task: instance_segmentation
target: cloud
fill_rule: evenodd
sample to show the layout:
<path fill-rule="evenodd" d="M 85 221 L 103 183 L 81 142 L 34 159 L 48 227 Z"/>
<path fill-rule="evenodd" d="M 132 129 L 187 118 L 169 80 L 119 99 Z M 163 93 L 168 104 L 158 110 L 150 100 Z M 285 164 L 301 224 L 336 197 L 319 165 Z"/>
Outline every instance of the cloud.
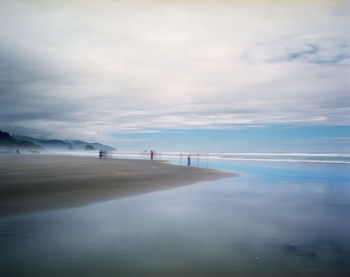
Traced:
<path fill-rule="evenodd" d="M 294 2 L 262 1 L 208 1 L 204 3 L 196 1 L 135 2 L 123 1 L 0 1 L 0 16 L 3 22 L 0 27 L 0 125 L 4 130 L 48 137 L 68 137 L 107 140 L 109 134 L 121 132 L 138 132 L 152 128 L 165 129 L 225 129 L 244 124 L 254 126 L 273 124 L 332 125 L 346 125 L 350 124 L 349 91 L 349 55 L 350 51 L 349 20 L 345 11 L 350 9 L 345 0 L 332 3 L 326 1 L 298 1 Z"/>

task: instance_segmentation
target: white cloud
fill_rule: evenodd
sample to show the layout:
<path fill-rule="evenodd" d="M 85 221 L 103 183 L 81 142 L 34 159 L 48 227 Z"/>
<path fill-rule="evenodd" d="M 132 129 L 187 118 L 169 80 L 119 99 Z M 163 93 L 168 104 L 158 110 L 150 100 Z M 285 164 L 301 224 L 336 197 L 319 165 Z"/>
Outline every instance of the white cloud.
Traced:
<path fill-rule="evenodd" d="M 349 55 L 350 51 L 349 20 L 345 11 L 350 11 L 346 1 L 329 2 L 325 1 L 276 1 L 242 1 L 172 2 L 82 1 L 0 1 L 0 15 L 2 22 L 0 29 L 0 70 L 6 73 L 0 78 L 1 106 L 1 127 L 11 130 L 31 129 L 44 135 L 58 136 L 64 128 L 66 136 L 73 137 L 106 139 L 107 134 L 119 132 L 144 130 L 148 128 L 231 128 L 235 124 L 248 124 L 254 126 L 262 124 L 305 124 L 346 125 L 350 124 L 349 101 Z"/>

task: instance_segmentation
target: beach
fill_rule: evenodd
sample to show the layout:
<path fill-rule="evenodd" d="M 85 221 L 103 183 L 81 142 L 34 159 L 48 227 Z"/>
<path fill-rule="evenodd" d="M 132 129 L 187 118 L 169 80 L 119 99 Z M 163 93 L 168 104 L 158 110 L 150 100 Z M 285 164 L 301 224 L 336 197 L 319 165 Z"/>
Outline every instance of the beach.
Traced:
<path fill-rule="evenodd" d="M 173 165 L 160 161 L 120 159 L 104 159 L 79 157 L 32 155 L 0 155 L 0 217 L 29 212 L 81 206 L 91 203 L 135 195 L 189 185 L 198 182 L 207 181 L 236 176 L 235 174 L 217 170 Z"/>
<path fill-rule="evenodd" d="M 186 276 L 277 276 L 347 276 L 350 269 L 349 181 L 350 175 L 347 164 L 251 162 L 220 160 L 199 161 L 199 165 L 229 172 L 240 172 L 240 178 L 222 178 L 227 175 L 222 171 L 200 170 L 196 168 L 178 167 L 157 161 L 117 160 L 99 160 L 95 158 L 39 157 L 13 157 L 7 162 L 2 161 L 1 177 L 5 176 L 4 171 L 7 167 L 7 179 L 26 179 L 25 175 L 40 179 L 49 179 L 54 174 L 64 188 L 66 198 L 75 194 L 66 187 L 79 186 L 84 188 L 96 179 L 115 174 L 111 179 L 116 180 L 122 179 L 121 173 L 129 174 L 130 183 L 120 182 L 139 191 L 137 196 L 131 190 L 124 190 L 125 195 L 134 195 L 109 201 L 99 201 L 94 194 L 98 191 L 83 193 L 84 197 L 76 197 L 73 202 L 63 203 L 66 207 L 77 206 L 73 208 L 58 209 L 54 195 L 46 195 L 41 187 L 36 194 L 41 196 L 39 204 L 49 198 L 51 210 L 0 217 L 0 276 L 7 276 L 123 276 Z M 117 194 L 104 180 L 100 185 L 107 188 L 101 199 L 121 197 L 122 188 Z M 216 180 L 188 185 L 183 179 L 183 174 L 195 181 L 211 178 L 221 178 Z M 50 185 L 57 191 L 64 191 L 53 182 L 42 181 L 35 185 Z M 152 193 L 142 193 L 152 190 L 149 183 L 153 180 L 161 180 L 154 185 Z M 31 184 L 28 180 L 19 184 L 23 195 L 23 186 Z M 182 176 L 168 176 L 175 172 Z M 154 169 L 157 165 L 164 174 Z M 182 163 L 179 159 L 171 163 Z M 80 179 L 84 182 L 71 181 Z M 136 187 L 143 184 L 144 188 Z M 18 193 L 16 199 L 20 202 Z"/>

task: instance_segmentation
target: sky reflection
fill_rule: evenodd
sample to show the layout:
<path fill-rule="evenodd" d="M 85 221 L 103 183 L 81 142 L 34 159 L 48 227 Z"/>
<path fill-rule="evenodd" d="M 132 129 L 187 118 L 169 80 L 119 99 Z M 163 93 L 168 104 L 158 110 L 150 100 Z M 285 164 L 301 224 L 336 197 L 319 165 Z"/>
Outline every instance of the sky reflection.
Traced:
<path fill-rule="evenodd" d="M 25 272 L 26 276 L 44 276 L 49 272 L 56 276 L 93 276 L 101 273 L 105 276 L 156 276 L 231 276 L 235 274 L 242 276 L 255 276 L 263 274 L 270 276 L 345 276 L 350 269 L 350 203 L 347 173 L 339 174 L 343 169 L 338 165 L 280 165 L 270 166 L 248 163 L 239 165 L 235 163 L 221 162 L 211 165 L 218 168 L 227 167 L 243 173 L 242 177 L 198 184 L 187 187 L 158 192 L 76 208 L 30 214 L 0 219 L 1 243 L 1 272 L 10 273 L 14 276 L 19 276 Z M 339 178 L 334 180 L 333 174 L 338 174 Z"/>

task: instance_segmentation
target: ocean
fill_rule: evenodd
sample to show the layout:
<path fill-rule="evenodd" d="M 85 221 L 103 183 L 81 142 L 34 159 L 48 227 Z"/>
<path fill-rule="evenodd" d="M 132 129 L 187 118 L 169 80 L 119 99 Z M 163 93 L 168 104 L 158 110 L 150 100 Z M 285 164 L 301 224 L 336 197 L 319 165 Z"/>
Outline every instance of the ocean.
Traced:
<path fill-rule="evenodd" d="M 348 276 L 350 272 L 350 175 L 349 154 L 285 154 L 251 153 L 211 154 L 191 154 L 192 165 L 240 173 L 238 177 L 194 184 L 190 186 L 156 192 L 74 208 L 24 214 L 0 219 L 0 276 Z M 163 153 L 156 158 L 168 159 L 175 164 L 185 164 L 187 155 L 179 153 Z M 134 152 L 129 157 L 139 157 Z M 148 153 L 141 153 L 146 159 Z"/>
<path fill-rule="evenodd" d="M 155 157 L 157 159 L 167 159 L 173 161 L 180 161 L 186 159 L 189 154 L 194 162 L 200 161 L 201 162 L 200 166 L 204 166 L 208 161 L 219 160 L 233 161 L 268 162 L 278 162 L 301 163 L 320 163 L 343 164 L 350 164 L 350 153 L 210 153 L 198 152 L 200 153 L 176 152 L 156 152 Z M 121 158 L 149 158 L 149 152 L 137 152 L 119 151 L 111 154 L 112 157 Z"/>

